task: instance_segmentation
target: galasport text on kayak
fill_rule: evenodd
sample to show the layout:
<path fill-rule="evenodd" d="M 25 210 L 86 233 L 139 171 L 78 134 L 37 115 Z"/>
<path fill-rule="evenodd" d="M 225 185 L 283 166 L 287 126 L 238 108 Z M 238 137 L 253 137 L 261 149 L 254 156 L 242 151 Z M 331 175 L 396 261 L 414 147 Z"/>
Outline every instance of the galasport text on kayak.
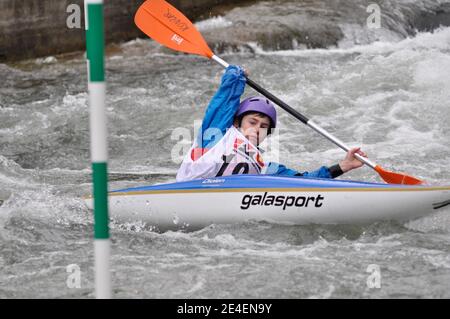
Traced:
<path fill-rule="evenodd" d="M 325 197 L 320 194 L 316 197 L 317 196 L 288 196 L 278 195 L 280 196 L 269 195 L 267 191 L 262 195 L 244 195 L 242 199 L 241 209 L 246 210 L 253 206 L 282 206 L 284 211 L 288 207 L 315 207 L 319 208 L 322 207 Z"/>

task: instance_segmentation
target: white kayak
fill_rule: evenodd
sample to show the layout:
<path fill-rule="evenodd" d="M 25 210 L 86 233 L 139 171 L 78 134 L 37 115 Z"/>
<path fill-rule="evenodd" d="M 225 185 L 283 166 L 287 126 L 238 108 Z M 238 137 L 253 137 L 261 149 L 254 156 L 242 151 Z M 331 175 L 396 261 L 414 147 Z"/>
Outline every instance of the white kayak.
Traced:
<path fill-rule="evenodd" d="M 450 206 L 450 186 L 413 186 L 370 183 L 350 181 L 317 179 L 298 177 L 283 177 L 263 175 L 237 175 L 231 176 L 118 190 L 109 193 L 109 205 L 111 217 L 123 220 L 143 221 L 162 231 L 172 229 L 198 229 L 211 224 L 238 223 L 250 220 L 256 220 L 295 225 L 312 224 L 361 224 L 385 220 L 405 221 L 415 219 Z M 93 202 L 92 198 L 86 198 L 87 206 L 92 209 Z"/>

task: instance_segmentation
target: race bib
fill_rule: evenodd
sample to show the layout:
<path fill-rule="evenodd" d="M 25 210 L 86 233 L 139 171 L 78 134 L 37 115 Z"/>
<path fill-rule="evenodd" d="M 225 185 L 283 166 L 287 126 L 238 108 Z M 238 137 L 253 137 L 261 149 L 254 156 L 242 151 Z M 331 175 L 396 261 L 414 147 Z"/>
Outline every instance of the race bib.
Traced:
<path fill-rule="evenodd" d="M 236 128 L 232 126 L 226 133 L 223 138 L 218 141 L 219 142 L 197 159 L 193 159 L 190 154 L 196 151 L 195 144 L 186 156 L 177 174 L 177 181 L 183 181 L 203 178 L 207 178 L 232 175 L 247 174 L 260 174 L 266 165 L 263 160 L 260 150 L 255 146 Z"/>

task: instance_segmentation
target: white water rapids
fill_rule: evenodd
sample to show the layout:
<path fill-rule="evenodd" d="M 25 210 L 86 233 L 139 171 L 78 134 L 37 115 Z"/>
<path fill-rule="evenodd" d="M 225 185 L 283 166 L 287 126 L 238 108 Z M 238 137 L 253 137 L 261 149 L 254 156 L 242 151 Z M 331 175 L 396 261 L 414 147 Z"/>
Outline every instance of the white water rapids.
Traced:
<path fill-rule="evenodd" d="M 255 222 L 233 225 L 214 225 L 193 233 L 169 232 L 160 234 L 141 221 L 112 220 L 112 265 L 114 293 L 117 298 L 346 298 L 417 297 L 450 298 L 450 209 L 404 224 L 380 223 L 364 226 L 284 226 Z M 79 197 L 91 191 L 85 59 L 81 54 L 67 57 L 53 57 L 0 66 L 3 83 L 0 90 L 0 196 L 6 201 L 0 208 L 0 298 L 93 297 L 93 260 L 92 215 Z M 243 65 L 251 72 L 252 78 L 341 139 L 352 145 L 361 145 L 372 159 L 388 169 L 405 172 L 439 185 L 450 185 L 450 28 L 442 28 L 430 33 L 420 33 L 414 37 L 392 42 L 386 40 L 367 44 L 315 50 L 265 51 L 251 44 L 256 53 L 232 53 L 220 55 L 229 62 Z M 222 70 L 205 59 L 169 53 L 148 40 L 138 40 L 108 49 L 107 67 L 111 189 L 173 181 L 179 163 L 172 162 L 172 150 L 179 141 L 171 136 L 175 128 L 186 128 L 193 134 L 194 122 L 202 118 L 205 107 L 217 88 Z M 279 161 L 301 171 L 332 164 L 344 156 L 343 152 L 280 110 Z M 77 264 L 81 271 L 81 289 L 67 287 L 67 265 Z M 341 177 L 345 179 L 379 181 L 377 174 L 367 167 Z M 369 265 L 377 265 L 381 273 L 381 288 L 372 288 L 367 285 Z M 246 95 L 254 93 L 247 87 Z M 214 21 L 223 26 L 226 21 Z"/>

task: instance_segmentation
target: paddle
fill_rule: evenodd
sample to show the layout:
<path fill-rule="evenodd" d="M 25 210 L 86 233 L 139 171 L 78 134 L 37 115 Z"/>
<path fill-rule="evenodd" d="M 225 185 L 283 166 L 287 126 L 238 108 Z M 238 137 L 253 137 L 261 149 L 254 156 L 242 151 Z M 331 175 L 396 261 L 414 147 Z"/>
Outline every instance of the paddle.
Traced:
<path fill-rule="evenodd" d="M 151 38 L 163 45 L 174 50 L 204 56 L 217 62 L 225 68 L 229 67 L 229 64 L 214 54 L 202 36 L 191 22 L 178 10 L 164 0 L 148 0 L 141 5 L 136 13 L 135 18 L 136 25 L 146 34 Z M 299 120 L 347 152 L 351 149 L 341 141 L 330 134 L 325 130 L 266 90 L 247 77 L 247 84 L 254 89 L 278 105 Z M 422 184 L 422 181 L 414 177 L 399 173 L 390 172 L 382 168 L 378 165 L 356 153 L 356 158 L 377 171 L 383 180 L 390 184 L 402 184 L 413 185 Z"/>

